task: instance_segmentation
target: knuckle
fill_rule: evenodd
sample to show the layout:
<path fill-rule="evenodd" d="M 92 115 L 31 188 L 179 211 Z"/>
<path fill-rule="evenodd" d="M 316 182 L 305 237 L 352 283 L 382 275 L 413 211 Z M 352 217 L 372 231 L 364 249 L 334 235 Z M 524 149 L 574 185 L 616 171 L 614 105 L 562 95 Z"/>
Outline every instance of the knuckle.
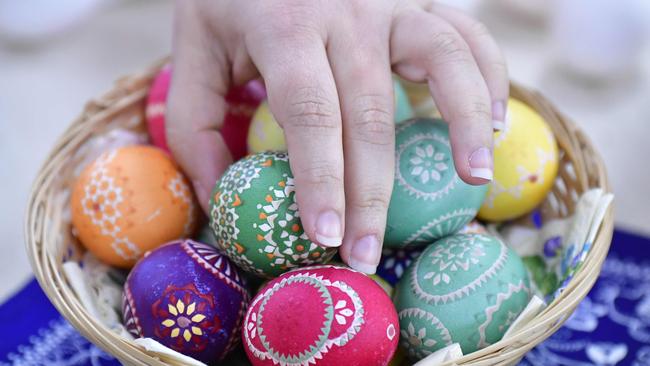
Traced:
<path fill-rule="evenodd" d="M 465 64 L 473 62 L 473 57 L 467 45 L 461 37 L 456 32 L 436 32 L 431 39 L 433 40 L 429 43 L 429 52 L 427 52 L 431 62 L 434 64 L 449 63 L 460 63 Z"/>
<path fill-rule="evenodd" d="M 492 117 L 491 108 L 486 102 L 480 101 L 475 101 L 467 104 L 467 106 L 459 111 L 456 116 L 457 119 L 472 121 L 482 121 L 491 120 Z"/>
<path fill-rule="evenodd" d="M 391 193 L 386 187 L 374 186 L 364 187 L 364 189 L 358 193 L 357 199 L 353 200 L 352 204 L 354 208 L 370 212 L 378 213 L 387 211 L 389 204 Z"/>
<path fill-rule="evenodd" d="M 353 111 L 350 122 L 352 125 L 350 136 L 353 140 L 373 145 L 384 146 L 391 146 L 394 142 L 395 125 L 393 121 L 391 110 L 392 110 L 390 98 L 377 95 L 363 95 L 354 99 L 353 106 Z"/>
<path fill-rule="evenodd" d="M 500 75 L 507 76 L 508 72 L 508 68 L 506 63 L 503 59 L 499 59 L 490 63 L 490 67 L 493 73 Z"/>
<path fill-rule="evenodd" d="M 342 183 L 343 179 L 339 171 L 331 161 L 316 161 L 314 162 L 310 162 L 307 166 L 299 171 L 299 178 L 308 185 L 314 186 L 333 185 L 338 185 Z"/>
<path fill-rule="evenodd" d="M 479 21 L 474 20 L 470 23 L 469 28 L 470 32 L 476 37 L 481 39 L 486 38 L 492 38 L 491 34 L 489 30 L 485 24 Z"/>
<path fill-rule="evenodd" d="M 288 97 L 287 112 L 285 121 L 285 126 L 291 129 L 305 129 L 311 132 L 321 133 L 333 132 L 339 128 L 339 124 L 337 123 L 338 109 L 337 105 L 327 96 L 323 89 L 316 87 L 303 87 L 295 89 Z"/>
<path fill-rule="evenodd" d="M 302 39 L 305 35 L 317 33 L 318 29 L 316 19 L 313 15 L 313 7 L 300 1 L 290 1 L 284 2 L 280 5 L 269 2 L 266 9 L 261 12 L 268 20 L 263 28 L 265 33 L 269 36 L 269 39 L 290 40 L 295 40 Z"/>

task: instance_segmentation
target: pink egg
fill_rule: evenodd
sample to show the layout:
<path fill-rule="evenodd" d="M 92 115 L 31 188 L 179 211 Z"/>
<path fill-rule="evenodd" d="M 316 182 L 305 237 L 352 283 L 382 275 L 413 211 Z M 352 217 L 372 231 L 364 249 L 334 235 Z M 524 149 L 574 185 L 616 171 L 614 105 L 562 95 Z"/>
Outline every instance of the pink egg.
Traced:
<path fill-rule="evenodd" d="M 298 269 L 283 274 L 268 283 L 251 302 L 243 324 L 243 343 L 249 358 L 254 366 L 288 365 L 387 365 L 394 355 L 398 341 L 398 319 L 394 306 L 385 291 L 368 276 L 345 267 L 325 265 Z"/>
<path fill-rule="evenodd" d="M 166 151 L 170 151 L 166 143 L 165 126 L 166 101 L 171 79 L 171 65 L 168 64 L 163 67 L 155 78 L 150 89 L 147 99 L 146 106 L 146 115 L 148 131 L 153 144 L 158 147 Z"/>
<path fill-rule="evenodd" d="M 221 131 L 223 138 L 235 161 L 247 154 L 247 138 L 249 126 L 253 115 L 258 106 L 266 97 L 265 87 L 260 80 L 253 80 L 242 86 L 233 87 L 225 97 L 228 107 Z M 172 71 L 172 65 L 168 64 L 163 67 L 155 78 L 150 89 L 146 104 L 146 116 L 149 134 L 154 145 L 168 152 L 169 148 L 167 144 L 165 130 L 165 117 L 168 91 L 170 86 Z"/>

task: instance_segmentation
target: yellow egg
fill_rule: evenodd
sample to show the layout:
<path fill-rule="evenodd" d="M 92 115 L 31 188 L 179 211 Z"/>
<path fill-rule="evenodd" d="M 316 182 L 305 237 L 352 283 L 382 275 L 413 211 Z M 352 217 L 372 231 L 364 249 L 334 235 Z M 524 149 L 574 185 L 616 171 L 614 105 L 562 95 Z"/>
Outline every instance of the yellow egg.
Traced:
<path fill-rule="evenodd" d="M 540 115 L 523 103 L 511 98 L 508 103 L 508 109 L 504 129 L 494 134 L 494 177 L 485 200 L 478 214 L 479 219 L 491 221 L 503 221 L 518 217 L 532 210 L 542 202 L 551 188 L 556 177 L 558 169 L 558 148 L 552 131 Z"/>
<path fill-rule="evenodd" d="M 247 141 L 248 147 L 248 152 L 252 154 L 267 151 L 286 151 L 286 145 L 283 131 L 276 121 L 271 112 L 267 101 L 264 101 L 258 108 L 253 116 L 249 130 Z"/>

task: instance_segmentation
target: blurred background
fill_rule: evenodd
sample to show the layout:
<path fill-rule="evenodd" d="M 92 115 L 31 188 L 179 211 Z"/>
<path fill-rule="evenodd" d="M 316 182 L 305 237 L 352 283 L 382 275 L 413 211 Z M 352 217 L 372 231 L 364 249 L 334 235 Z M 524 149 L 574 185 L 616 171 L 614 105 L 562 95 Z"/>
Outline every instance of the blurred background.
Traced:
<path fill-rule="evenodd" d="M 170 52 L 173 1 L 117 0 L 0 0 L 0 175 L 0 303 L 29 279 L 31 270 L 25 254 L 23 236 L 23 216 L 31 185 L 37 171 L 57 138 L 82 109 L 85 102 L 109 89 L 117 77 L 140 70 Z M 595 143 L 606 163 L 616 196 L 617 226 L 650 236 L 649 209 L 650 205 L 650 28 L 650 0 L 531 0 L 451 1 L 446 2 L 464 9 L 486 24 L 503 49 L 507 59 L 512 80 L 539 90 L 580 126 Z"/>

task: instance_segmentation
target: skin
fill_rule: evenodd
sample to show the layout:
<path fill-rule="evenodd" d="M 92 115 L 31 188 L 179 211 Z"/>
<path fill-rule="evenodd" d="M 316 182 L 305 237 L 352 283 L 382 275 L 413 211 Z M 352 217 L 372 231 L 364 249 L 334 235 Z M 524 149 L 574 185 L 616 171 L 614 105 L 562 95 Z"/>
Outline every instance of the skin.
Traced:
<path fill-rule="evenodd" d="M 485 184 L 492 179 L 492 128 L 499 129 L 504 119 L 508 88 L 507 71 L 503 57 L 496 43 L 482 24 L 453 8 L 427 0 L 180 0 L 176 3 L 173 49 L 174 72 L 168 104 L 167 138 L 172 152 L 192 181 L 203 209 L 207 212 L 210 189 L 233 160 L 219 132 L 226 109 L 224 96 L 231 87 L 261 76 L 265 81 L 270 109 L 284 130 L 290 157 L 291 168 L 296 180 L 296 195 L 304 228 L 311 240 L 325 246 L 340 246 L 341 257 L 352 267 L 373 274 L 379 261 L 394 176 L 394 139 L 392 71 L 413 82 L 426 83 L 443 117 L 450 125 L 450 136 L 455 165 L 460 177 L 469 184 Z"/>

